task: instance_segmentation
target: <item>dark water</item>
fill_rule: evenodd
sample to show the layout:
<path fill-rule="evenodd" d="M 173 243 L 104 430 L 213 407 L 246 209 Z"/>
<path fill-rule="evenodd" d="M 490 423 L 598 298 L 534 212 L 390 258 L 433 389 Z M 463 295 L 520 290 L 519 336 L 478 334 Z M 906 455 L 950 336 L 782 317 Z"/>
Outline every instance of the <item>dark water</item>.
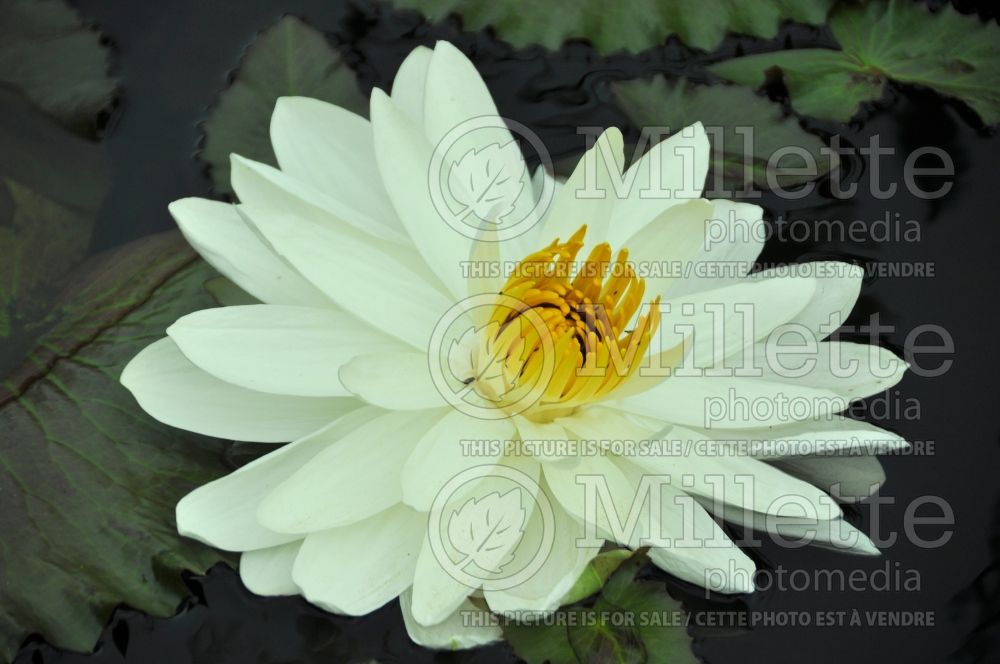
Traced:
<path fill-rule="evenodd" d="M 908 375 L 882 403 L 869 403 L 868 418 L 915 441 L 933 441 L 933 454 L 884 458 L 889 480 L 881 495 L 896 502 L 880 509 L 880 532 L 901 531 L 907 506 L 922 495 L 940 496 L 954 509 L 954 535 L 945 547 L 920 548 L 903 537 L 876 559 L 850 557 L 815 549 L 790 550 L 767 544 L 757 555 L 765 570 L 888 570 L 889 587 L 855 591 L 820 587 L 771 589 L 756 593 L 745 602 L 753 611 L 872 611 L 928 612 L 935 624 L 922 627 L 783 627 L 762 625 L 733 637 L 701 632 L 696 653 L 714 664 L 942 662 L 953 656 L 962 661 L 1000 663 L 1000 535 L 1000 417 L 1000 388 L 996 381 L 999 284 L 995 274 L 1000 237 L 998 139 L 981 128 L 970 113 L 927 92 L 898 87 L 857 126 L 810 125 L 824 134 L 839 133 L 846 145 L 864 146 L 874 134 L 900 154 L 881 160 L 881 183 L 902 183 L 903 159 L 919 146 L 934 145 L 950 154 L 957 165 L 950 194 L 932 202 L 902 192 L 882 201 L 870 191 L 871 161 L 851 158 L 843 166 L 860 191 L 848 201 L 835 201 L 823 189 L 795 203 L 767 196 L 763 204 L 773 216 L 797 221 L 791 228 L 819 228 L 823 219 L 861 220 L 868 226 L 888 215 L 918 229 L 919 240 L 850 239 L 810 233 L 771 240 L 763 259 L 777 261 L 838 257 L 867 265 L 932 264 L 935 277 L 871 276 L 851 322 L 860 323 L 877 310 L 894 331 L 882 334 L 882 342 L 900 351 L 910 331 L 925 323 L 943 326 L 954 339 L 955 353 L 924 362 L 954 361 L 949 371 L 934 378 Z M 634 131 L 611 103 L 606 82 L 656 73 L 693 73 L 699 63 L 774 44 L 734 37 L 712 56 L 696 55 L 675 43 L 634 56 L 598 57 L 586 44 L 573 44 L 552 55 L 537 49 L 513 50 L 485 34 L 462 33 L 456 21 L 430 28 L 416 14 L 326 0 L 199 2 L 184 0 L 158 3 L 117 0 L 81 0 L 78 8 L 112 39 L 123 95 L 105 130 L 116 176 L 95 239 L 95 251 L 172 226 L 165 205 L 178 197 L 212 194 L 202 166 L 195 160 L 201 121 L 252 37 L 287 12 L 301 15 L 341 44 L 365 91 L 388 85 L 404 55 L 415 45 L 449 38 L 472 56 L 498 101 L 501 113 L 536 130 L 556 157 L 582 148 L 576 125 L 616 125 Z M 301 662 L 515 662 L 504 645 L 465 654 L 430 653 L 410 645 L 395 605 L 363 619 L 333 618 L 296 599 L 265 599 L 248 596 L 232 571 L 219 567 L 203 579 L 191 579 L 192 597 L 172 620 L 155 620 L 123 608 L 115 614 L 93 656 L 59 653 L 35 639 L 27 643 L 17 662 L 268 663 Z M 824 29 L 786 29 L 775 43 L 788 46 L 829 45 Z M 995 20 L 996 4 L 961 2 L 961 8 Z M 851 518 L 866 530 L 873 526 L 871 509 L 859 508 Z M 896 587 L 894 580 L 915 577 L 920 589 Z M 942 529 L 926 525 L 925 538 L 935 538 Z"/>

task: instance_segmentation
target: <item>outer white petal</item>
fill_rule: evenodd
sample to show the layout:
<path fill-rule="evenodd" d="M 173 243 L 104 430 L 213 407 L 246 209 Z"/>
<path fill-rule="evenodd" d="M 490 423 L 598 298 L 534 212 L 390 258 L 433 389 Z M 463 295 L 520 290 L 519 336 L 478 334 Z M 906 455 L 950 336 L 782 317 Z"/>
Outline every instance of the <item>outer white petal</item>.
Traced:
<path fill-rule="evenodd" d="M 784 339 L 785 335 L 778 335 L 782 330 L 776 330 L 766 342 L 755 346 L 751 368 L 758 371 L 764 380 L 782 382 L 798 386 L 804 386 L 829 390 L 851 401 L 868 397 L 893 387 L 902 379 L 907 369 L 907 364 L 889 349 L 874 345 L 835 341 L 821 342 L 814 345 L 815 349 L 794 345 L 784 345 L 773 340 Z M 793 338 L 803 340 L 801 333 L 796 332 Z"/>
<path fill-rule="evenodd" d="M 424 127 L 425 92 L 428 70 L 433 52 L 430 48 L 418 46 L 406 57 L 398 70 L 393 82 L 391 92 L 392 99 L 402 111 L 408 115 L 413 123 L 419 127 Z"/>
<path fill-rule="evenodd" d="M 441 396 L 431 378 L 426 354 L 413 352 L 388 352 L 375 355 L 361 355 L 346 363 L 340 370 L 340 380 L 349 391 L 369 403 L 392 410 L 418 410 L 446 406 L 447 402 Z"/>
<path fill-rule="evenodd" d="M 416 644 L 429 648 L 449 650 L 458 650 L 472 648 L 493 643 L 502 639 L 502 632 L 499 626 L 494 623 L 489 612 L 477 607 L 468 600 L 463 601 L 453 613 L 439 623 L 428 626 L 419 623 L 414 617 L 411 610 L 412 590 L 407 590 L 400 596 L 400 604 L 405 626 L 410 637 Z"/>
<path fill-rule="evenodd" d="M 391 601 L 412 584 L 417 557 L 426 531 L 427 517 L 403 505 L 397 505 L 354 524 L 312 533 L 306 536 L 291 574 L 307 600 L 323 608 L 350 615 L 365 615 Z"/>
<path fill-rule="evenodd" d="M 649 276 L 645 277 L 646 284 L 645 299 L 649 302 L 655 295 L 665 295 L 675 281 L 683 275 L 682 271 L 702 250 L 706 241 L 706 228 L 712 218 L 714 207 L 703 198 L 680 203 L 669 208 L 627 240 L 624 246 L 630 250 L 628 259 L 640 272 L 644 269 Z"/>
<path fill-rule="evenodd" d="M 861 267 L 837 261 L 819 261 L 798 266 L 798 269 L 809 271 L 817 282 L 816 292 L 808 305 L 789 322 L 799 324 L 814 332 L 820 338 L 825 338 L 845 322 L 856 302 L 860 293 L 865 271 Z M 769 278 L 781 272 L 777 268 L 754 274 L 754 278 Z"/>
<path fill-rule="evenodd" d="M 378 165 L 393 205 L 412 241 L 427 264 L 454 297 L 460 299 L 466 296 L 465 280 L 461 264 L 469 259 L 471 240 L 451 227 L 436 206 L 431 196 L 428 174 L 432 164 L 433 147 L 420 130 L 380 89 L 374 89 L 371 98 L 371 114 L 375 138 L 375 148 Z"/>
<path fill-rule="evenodd" d="M 130 361 L 121 375 L 121 383 L 130 390 L 144 410 L 154 418 L 166 424 L 205 435 L 251 442 L 287 442 L 308 434 L 330 423 L 344 413 L 357 407 L 359 403 L 356 399 L 344 397 L 308 397 L 268 394 L 251 390 L 225 382 L 200 369 L 187 359 L 172 340 L 165 338 L 151 344 Z"/>
<path fill-rule="evenodd" d="M 565 242 L 583 223 L 588 226 L 588 240 L 592 243 L 601 242 L 606 238 L 611 217 L 617 203 L 616 184 L 620 179 L 624 161 L 622 133 L 617 127 L 611 127 L 602 134 L 591 148 L 584 153 L 571 175 L 560 189 L 551 209 L 545 217 L 543 234 L 548 242 L 558 237 Z M 616 250 L 621 245 L 613 245 Z"/>
<path fill-rule="evenodd" d="M 430 544 L 429 539 L 425 539 L 417 564 L 414 581 L 412 611 L 417 622 L 423 625 L 434 625 L 444 620 L 459 607 L 468 595 L 482 585 L 482 580 L 465 577 L 446 567 L 454 565 L 454 560 L 440 560 Z M 447 524 L 450 517 L 457 510 L 473 501 L 480 501 L 494 494 L 505 494 L 511 491 L 510 483 L 496 475 L 489 475 L 474 483 L 467 483 L 465 491 L 458 491 L 434 506 L 431 523 Z M 530 512 L 522 513 L 536 504 L 534 491 L 538 489 L 540 465 L 529 457 L 513 456 L 502 460 L 501 465 L 523 473 L 528 480 L 521 485 L 520 496 L 520 506 L 504 501 L 499 509 L 515 510 L 497 515 L 501 523 L 520 523 L 520 518 L 530 516 Z M 487 560 L 483 561 L 486 567 L 495 568 L 522 541 L 518 538 L 491 549 Z"/>
<path fill-rule="evenodd" d="M 552 545 L 539 569 L 529 578 L 511 588 L 490 588 L 488 581 L 484 590 L 485 598 L 494 612 L 501 613 L 526 612 L 550 612 L 559 607 L 560 601 L 574 585 L 589 563 L 600 552 L 600 547 L 585 547 L 577 543 L 586 536 L 582 524 L 567 513 L 557 501 L 551 501 L 555 518 Z M 522 540 L 515 552 L 515 557 L 508 565 L 511 570 L 525 569 L 534 562 L 533 558 L 542 550 L 539 546 L 543 533 L 544 526 L 540 511 L 536 509 L 531 518 Z"/>
<path fill-rule="evenodd" d="M 282 534 L 267 529 L 258 522 L 256 515 L 259 504 L 268 491 L 290 477 L 330 444 L 333 440 L 365 422 L 377 413 L 377 409 L 363 408 L 344 416 L 322 431 L 280 448 L 226 476 L 202 486 L 185 496 L 177 505 L 176 514 L 179 532 L 224 550 L 243 551 L 272 547 L 292 541 L 301 540 L 301 536 Z"/>
<path fill-rule="evenodd" d="M 652 147 L 626 171 L 623 181 L 632 184 L 627 197 L 618 201 L 613 212 L 608 238 L 613 247 L 621 246 L 622 242 L 633 235 L 667 208 L 678 203 L 699 198 L 707 175 L 710 158 L 710 145 L 701 123 L 696 123 L 676 133 Z"/>
<path fill-rule="evenodd" d="M 273 305 L 246 305 L 203 310 L 182 317 L 167 330 L 168 334 L 192 362 L 222 380 L 251 389 L 272 393 L 305 396 L 345 396 L 351 394 L 341 383 L 337 375 L 340 367 L 357 355 L 405 350 L 405 344 L 373 328 L 348 313 L 339 310 Z"/>
<path fill-rule="evenodd" d="M 338 217 L 356 219 L 375 234 L 383 236 L 379 226 L 386 226 L 390 229 L 387 236 L 403 237 L 403 230 L 383 187 L 375 160 L 371 126 L 368 120 L 340 107 L 315 99 L 303 97 L 283 97 L 278 99 L 271 121 L 270 130 L 272 145 L 281 170 L 330 197 L 327 202 Z"/>
<path fill-rule="evenodd" d="M 268 596 L 299 595 L 299 589 L 292 578 L 292 568 L 302 543 L 300 540 L 273 547 L 244 552 L 240 558 L 239 570 L 241 579 L 248 590 L 258 595 Z"/>
<path fill-rule="evenodd" d="M 317 189 L 306 182 L 267 164 L 255 161 L 233 154 L 231 158 L 231 182 L 233 189 L 242 203 L 258 208 L 273 208 L 283 210 L 318 223 L 349 227 L 360 232 L 371 241 L 406 243 L 406 236 L 396 225 L 376 222 L 324 191 Z"/>
<path fill-rule="evenodd" d="M 675 280 L 670 289 L 670 297 L 675 298 L 715 289 L 737 282 L 746 277 L 763 249 L 767 232 L 762 208 L 756 205 L 722 199 L 708 201 L 714 206 L 710 223 L 706 225 L 703 246 L 685 267 L 688 274 L 684 279 Z"/>
<path fill-rule="evenodd" d="M 792 457 L 773 462 L 773 465 L 794 476 L 811 483 L 824 490 L 843 502 L 855 502 L 868 497 L 879 490 L 886 479 L 885 472 L 877 458 L 869 456 L 844 456 Z"/>
<path fill-rule="evenodd" d="M 245 221 L 234 205 L 197 198 L 185 198 L 172 203 L 167 207 L 187 240 L 209 264 L 256 298 L 266 303 L 334 307 L 333 302 L 275 253 Z"/>
<path fill-rule="evenodd" d="M 376 243 L 350 227 L 305 219 L 284 210 L 244 206 L 243 210 L 276 250 L 293 264 L 302 274 L 344 308 L 379 329 L 425 351 L 433 328 L 453 301 L 437 288 L 418 257 L 411 251 L 390 243 Z"/>
<path fill-rule="evenodd" d="M 515 428 L 509 419 L 484 420 L 473 417 L 454 409 L 449 409 L 437 423 L 425 433 L 411 453 L 402 470 L 402 486 L 403 500 L 417 509 L 425 511 L 429 510 L 436 496 L 449 480 L 472 467 L 495 464 L 503 454 L 506 444 L 513 436 Z"/>
<path fill-rule="evenodd" d="M 401 411 L 380 414 L 337 439 L 296 473 L 270 491 L 260 504 L 257 515 L 261 525 L 279 532 L 305 534 L 319 530 L 353 524 L 399 503 L 402 497 L 400 474 L 404 463 L 417 441 L 442 415 L 442 411 Z"/>

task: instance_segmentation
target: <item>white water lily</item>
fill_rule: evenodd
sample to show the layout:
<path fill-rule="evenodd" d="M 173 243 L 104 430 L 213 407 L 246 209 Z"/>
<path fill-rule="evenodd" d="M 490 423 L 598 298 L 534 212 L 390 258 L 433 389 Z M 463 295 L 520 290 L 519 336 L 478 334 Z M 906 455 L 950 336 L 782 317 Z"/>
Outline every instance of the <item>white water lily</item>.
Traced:
<path fill-rule="evenodd" d="M 511 214 L 527 220 L 528 231 L 501 242 L 490 228 L 470 237 L 444 222 L 427 175 L 449 132 L 471 120 L 498 117 L 495 105 L 472 64 L 449 43 L 414 50 L 400 69 L 390 94 L 373 91 L 370 121 L 312 98 L 282 98 L 273 115 L 270 135 L 281 170 L 233 155 L 232 183 L 239 205 L 187 198 L 169 206 L 183 233 L 207 261 L 263 304 L 208 309 L 184 317 L 130 363 L 121 379 L 148 413 L 167 424 L 204 434 L 250 442 L 291 443 L 186 496 L 176 508 L 179 531 L 223 549 L 242 552 L 240 572 L 248 588 L 260 594 L 299 594 L 333 612 L 363 615 L 400 596 L 407 628 L 415 642 L 437 647 L 468 647 L 498 639 L 499 629 L 462 617 L 488 608 L 497 611 L 553 611 L 605 541 L 632 548 L 658 541 L 648 529 L 621 533 L 608 513 L 592 510 L 581 477 L 600 477 L 620 517 L 628 512 L 646 476 L 672 477 L 660 509 L 640 508 L 662 531 L 713 545 L 653 545 L 651 561 L 677 577 L 727 593 L 750 592 L 754 563 L 720 530 L 719 518 L 787 536 L 810 530 L 816 544 L 875 554 L 871 541 L 844 521 L 827 492 L 840 483 L 840 500 L 863 497 L 884 478 L 874 457 L 842 454 L 861 440 L 868 454 L 906 445 L 897 435 L 836 415 L 851 402 L 895 385 L 906 365 L 882 348 L 822 339 L 847 316 L 860 291 L 861 271 L 835 262 L 816 265 L 810 274 L 748 273 L 764 242 L 760 207 L 699 198 L 708 167 L 709 143 L 697 124 L 654 146 L 625 172 L 621 133 L 608 129 L 564 185 L 540 171 L 531 179 L 519 150 L 504 149 L 514 140 L 500 122 L 459 138 L 458 158 L 490 157 L 506 178 L 493 199 L 467 191 L 456 197 L 482 216 Z M 522 542 L 549 537 L 542 566 L 516 586 L 456 579 L 434 548 L 427 520 L 481 504 L 492 508 L 489 518 L 520 537 L 504 537 L 477 558 L 477 566 L 493 573 L 528 556 Z M 520 473 L 537 494 L 515 502 L 488 476 L 443 504 L 434 503 L 454 476 L 492 465 Z M 457 307 L 468 333 L 439 344 L 440 322 Z M 461 177 L 444 173 L 449 188 L 490 179 L 459 159 Z M 780 519 L 789 496 L 816 516 L 805 524 Z M 707 221 L 719 219 L 746 230 L 707 242 Z M 652 439 L 679 445 L 682 453 L 649 453 L 649 447 L 614 445 Z M 452 393 L 434 375 L 443 365 L 465 389 Z M 774 356 L 794 352 L 796 371 L 774 369 Z M 639 194 L 654 179 L 673 193 L 669 198 Z M 513 274 L 462 267 L 517 264 Z M 636 265 L 681 266 L 639 276 Z M 732 404 L 706 420 L 706 405 Z M 638 182 L 622 194 L 615 182 Z M 569 441 L 595 441 L 595 451 Z M 511 443 L 467 447 L 470 441 Z M 835 371 L 846 360 L 852 372 Z"/>

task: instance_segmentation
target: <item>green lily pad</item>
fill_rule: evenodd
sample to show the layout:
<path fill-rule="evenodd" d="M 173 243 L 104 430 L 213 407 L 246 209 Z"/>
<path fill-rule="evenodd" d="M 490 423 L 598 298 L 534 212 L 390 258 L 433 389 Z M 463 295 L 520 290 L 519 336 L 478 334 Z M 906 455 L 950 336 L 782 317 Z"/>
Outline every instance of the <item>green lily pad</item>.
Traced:
<path fill-rule="evenodd" d="M 613 573 L 631 556 L 632 552 L 626 549 L 616 549 L 600 553 L 590 562 L 574 585 L 561 600 L 562 605 L 573 604 L 588 597 L 601 589 Z"/>
<path fill-rule="evenodd" d="M 710 51 L 721 43 L 727 31 L 768 38 L 775 36 L 781 23 L 788 20 L 818 25 L 824 22 L 833 0 L 720 0 L 707 9 L 703 0 L 635 0 L 631 2 L 608 2 L 604 0 L 536 0 L 529 2 L 518 0 L 394 0 L 398 6 L 418 10 L 434 22 L 453 13 L 461 17 L 466 28 L 477 30 L 491 25 L 499 36 L 518 48 L 537 43 L 555 51 L 568 39 L 588 39 L 602 54 L 623 50 L 637 52 L 662 44 L 670 35 L 676 35 L 688 45 Z"/>
<path fill-rule="evenodd" d="M 529 664 L 694 664 L 698 661 L 690 650 L 691 641 L 683 624 L 683 613 L 680 603 L 669 596 L 662 584 L 635 578 L 637 573 L 649 560 L 639 552 L 623 562 L 609 578 L 600 593 L 589 607 L 575 605 L 562 608 L 556 614 L 536 623 L 510 623 L 503 625 L 504 635 L 517 654 Z"/>
<path fill-rule="evenodd" d="M 113 97 L 116 83 L 108 77 L 109 55 L 98 33 L 84 24 L 73 9 L 60 0 L 0 0 L 0 81 L 19 88 L 31 102 L 69 127 L 87 133 L 94 132 L 97 113 L 109 105 Z"/>
<path fill-rule="evenodd" d="M 890 0 L 862 5 L 844 3 L 835 8 L 829 26 L 844 50 L 800 49 L 753 55 L 718 63 L 710 67 L 711 71 L 731 81 L 755 87 L 762 85 L 769 76 L 780 75 L 789 94 L 792 107 L 803 115 L 846 123 L 857 114 L 861 104 L 882 98 L 887 80 L 924 86 L 967 103 L 989 126 L 1000 120 L 1000 27 L 959 13 L 948 4 L 933 12 L 922 3 L 905 0 Z"/>
<path fill-rule="evenodd" d="M 0 152 L 0 339 L 3 343 L 0 353 L 0 375 L 23 360 L 24 354 L 34 346 L 45 325 L 54 298 L 65 284 L 69 273 L 83 258 L 87 250 L 97 212 L 109 187 L 109 162 L 102 146 L 79 137 L 44 115 L 11 86 L 0 85 L 0 143 L 6 148 Z"/>
<path fill-rule="evenodd" d="M 772 182 L 786 188 L 812 180 L 837 166 L 836 153 L 823 154 L 824 141 L 802 129 L 794 117 L 787 117 L 781 106 L 743 87 L 698 85 L 685 79 L 669 80 L 660 75 L 650 80 L 633 80 L 616 84 L 615 91 L 618 104 L 636 127 L 666 127 L 676 131 L 699 120 L 705 125 L 714 151 L 708 187 L 720 176 L 726 190 L 745 188 L 751 182 L 761 188 L 773 188 Z M 815 168 L 803 172 L 807 164 L 815 164 Z"/>
<path fill-rule="evenodd" d="M 188 491 L 225 473 L 224 443 L 160 425 L 144 414 L 117 379 L 125 363 L 181 315 L 214 304 L 202 285 L 214 274 L 176 233 L 147 238 L 91 260 L 74 273 L 71 285 L 50 314 L 51 325 L 19 368 L 7 374 L 0 390 L 0 485 L 4 508 L 0 513 L 0 565 L 5 580 L 0 586 L 0 659 L 10 659 L 26 635 L 39 633 L 56 646 L 77 650 L 91 649 L 115 606 L 123 603 L 159 616 L 172 614 L 186 593 L 180 570 L 203 571 L 223 556 L 176 533 L 174 505 Z"/>
<path fill-rule="evenodd" d="M 230 194 L 230 155 L 234 152 L 248 158 L 276 165 L 276 159 L 270 144 L 269 125 L 276 100 L 283 96 L 305 96 L 331 102 L 367 117 L 368 101 L 359 90 L 355 75 L 321 33 L 294 17 L 288 16 L 261 34 L 248 50 L 231 86 L 223 92 L 204 125 L 205 137 L 201 158 L 209 163 L 216 191 Z"/>

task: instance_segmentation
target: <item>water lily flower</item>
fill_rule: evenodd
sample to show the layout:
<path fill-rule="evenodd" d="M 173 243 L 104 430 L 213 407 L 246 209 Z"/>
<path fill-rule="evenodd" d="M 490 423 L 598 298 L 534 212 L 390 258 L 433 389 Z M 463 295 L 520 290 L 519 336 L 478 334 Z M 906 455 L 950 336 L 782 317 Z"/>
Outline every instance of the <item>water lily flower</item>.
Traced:
<path fill-rule="evenodd" d="M 603 545 L 649 547 L 652 562 L 678 577 L 723 593 L 752 592 L 753 561 L 719 528 L 722 519 L 787 537 L 809 531 L 814 543 L 860 553 L 877 553 L 870 540 L 843 520 L 837 503 L 865 497 L 885 478 L 872 454 L 906 445 L 897 435 L 839 415 L 849 403 L 895 385 L 907 366 L 884 348 L 825 339 L 852 309 L 861 287 L 861 270 L 835 262 L 812 264 L 807 273 L 749 272 L 763 245 L 762 209 L 751 204 L 700 198 L 711 150 L 702 125 L 694 125 L 653 146 L 626 170 L 622 134 L 613 127 L 602 134 L 564 184 L 540 168 L 533 176 L 473 64 L 451 44 L 413 50 L 388 93 L 374 90 L 369 121 L 321 100 L 293 97 L 278 100 L 270 128 L 278 168 L 233 155 L 232 182 L 239 204 L 184 198 L 169 207 L 185 237 L 212 266 L 262 303 L 204 310 L 182 317 L 129 364 L 121 379 L 151 416 L 170 425 L 211 436 L 283 446 L 186 496 L 176 508 L 179 531 L 222 549 L 241 552 L 240 573 L 248 588 L 260 594 L 299 594 L 329 611 L 361 616 L 398 597 L 413 640 L 434 647 L 469 647 L 499 638 L 496 625 L 467 618 L 479 612 L 553 611 Z M 455 553 L 477 573 L 458 578 L 445 559 Z M 511 584 L 503 570 L 535 564 L 533 573 Z M 658 500 L 636 501 L 651 477 L 658 478 Z M 805 525 L 782 518 L 804 509 L 814 517 Z M 475 479 L 450 492 L 450 482 L 467 476 Z M 513 478 L 524 491 L 514 494 L 502 483 Z"/>

